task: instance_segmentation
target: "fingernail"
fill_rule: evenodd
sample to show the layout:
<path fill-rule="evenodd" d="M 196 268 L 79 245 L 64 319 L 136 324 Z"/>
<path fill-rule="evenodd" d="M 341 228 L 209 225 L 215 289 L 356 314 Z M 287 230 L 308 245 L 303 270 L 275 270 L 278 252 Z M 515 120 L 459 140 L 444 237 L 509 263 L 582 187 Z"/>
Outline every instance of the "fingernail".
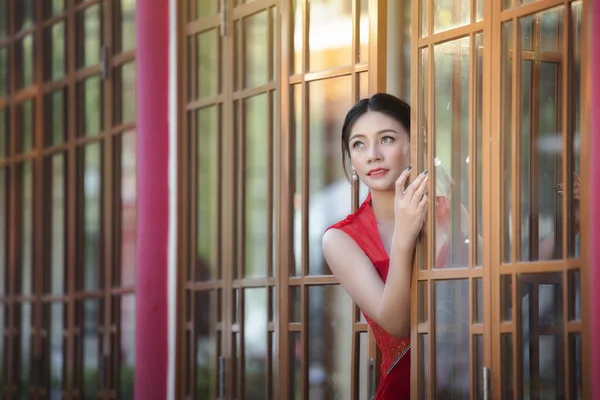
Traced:
<path fill-rule="evenodd" d="M 555 185 L 554 188 L 556 190 L 560 189 L 560 185 Z"/>
<path fill-rule="evenodd" d="M 412 170 L 412 166 L 410 165 L 405 169 L 408 171 Z"/>
<path fill-rule="evenodd" d="M 425 174 L 428 174 L 428 170 L 425 170 L 424 169 L 423 174 L 427 175 Z"/>

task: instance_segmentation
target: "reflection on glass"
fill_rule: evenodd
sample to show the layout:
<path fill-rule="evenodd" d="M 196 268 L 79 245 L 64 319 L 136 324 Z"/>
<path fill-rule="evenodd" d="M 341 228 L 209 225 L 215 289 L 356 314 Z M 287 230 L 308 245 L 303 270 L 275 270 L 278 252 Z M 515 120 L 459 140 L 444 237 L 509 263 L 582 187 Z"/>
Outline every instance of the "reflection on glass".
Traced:
<path fill-rule="evenodd" d="M 327 227 L 344 218 L 351 212 L 351 187 L 342 169 L 341 152 L 339 146 L 340 135 L 344 117 L 352 102 L 351 92 L 352 86 L 351 76 L 343 76 L 309 83 L 308 89 L 309 107 L 309 148 L 308 173 L 310 198 L 309 207 L 308 237 L 309 241 L 309 274 L 314 275 L 331 273 L 328 266 L 324 265 L 321 245 L 322 233 Z M 298 215 L 294 222 L 299 223 Z"/>
<path fill-rule="evenodd" d="M 195 37 L 196 55 L 196 59 L 190 60 L 192 69 L 196 72 L 197 90 L 197 98 L 212 97 L 218 94 L 219 68 L 219 37 L 216 29 L 212 29 L 201 33 Z"/>
<path fill-rule="evenodd" d="M 471 2 L 468 0 L 434 0 L 434 33 L 437 33 L 465 25 L 470 22 L 470 8 Z"/>
<path fill-rule="evenodd" d="M 218 138 L 220 133 L 219 112 L 218 105 L 202 109 L 195 112 L 196 139 L 197 143 L 196 154 L 196 163 L 197 185 L 196 191 L 197 199 L 196 244 L 197 250 L 194 280 L 207 280 L 216 279 L 218 275 L 217 254 L 217 226 L 218 222 L 217 203 L 219 197 L 218 188 L 218 171 L 219 149 Z"/>
<path fill-rule="evenodd" d="M 570 354 L 569 361 L 569 372 L 571 392 L 570 397 L 571 399 L 582 400 L 583 398 L 582 371 L 582 352 L 581 333 L 573 333 L 569 335 L 569 350 Z"/>
<path fill-rule="evenodd" d="M 217 370 L 216 366 L 217 348 L 217 334 L 215 328 L 215 312 L 218 304 L 215 300 L 215 296 L 209 291 L 199 291 L 194 293 L 195 301 L 194 313 L 195 353 L 195 361 L 196 395 L 200 397 L 211 398 L 216 398 L 216 378 Z"/>
<path fill-rule="evenodd" d="M 34 143 L 35 129 L 34 106 L 34 100 L 27 100 L 17 106 L 17 120 L 20 130 L 20 135 L 17 135 L 18 147 L 17 151 L 20 153 L 26 153 L 33 149 Z"/>
<path fill-rule="evenodd" d="M 289 332 L 290 347 L 289 345 L 290 352 L 289 356 L 290 362 L 290 379 L 289 379 L 291 399 L 298 400 L 302 399 L 302 379 L 301 381 L 302 373 L 302 351 L 301 332 Z"/>
<path fill-rule="evenodd" d="M 359 24 L 359 53 L 358 62 L 368 62 L 369 50 L 369 0 L 358 0 L 360 5 Z"/>
<path fill-rule="evenodd" d="M 569 128 L 568 133 L 571 137 L 572 155 L 571 164 L 569 169 L 574 172 L 573 177 L 573 206 L 569 212 L 568 221 L 570 228 L 570 233 L 568 246 L 570 257 L 580 257 L 579 214 L 579 188 L 580 160 L 581 103 L 581 40 L 582 2 L 578 1 L 571 4 L 572 23 L 571 24 L 572 33 L 569 37 L 573 40 L 568 46 L 573 50 L 573 57 L 570 61 L 570 81 L 569 86 L 572 91 L 570 100 L 571 106 L 569 110 L 571 117 L 572 124 Z"/>
<path fill-rule="evenodd" d="M 418 347 L 420 350 L 419 358 L 421 359 L 420 366 L 418 373 L 419 374 L 418 381 L 421 382 L 421 386 L 419 390 L 421 398 L 429 398 L 429 372 L 430 368 L 429 363 L 429 339 L 428 334 L 419 334 L 418 337 L 419 342 Z"/>
<path fill-rule="evenodd" d="M 244 276 L 248 278 L 266 277 L 269 248 L 268 225 L 270 214 L 268 198 L 269 194 L 270 169 L 269 165 L 271 162 L 268 151 L 270 139 L 269 135 L 270 129 L 268 115 L 268 98 L 266 93 L 246 99 L 244 103 L 245 125 L 243 142 L 245 151 L 245 223 L 244 227 L 245 235 L 244 247 L 245 253 L 245 271 Z"/>
<path fill-rule="evenodd" d="M 43 36 L 44 48 L 44 76 L 45 80 L 55 80 L 60 78 L 65 74 L 66 58 L 65 46 L 66 42 L 65 22 L 62 21 L 44 29 Z"/>
<path fill-rule="evenodd" d="M 97 105 L 102 104 L 103 94 L 102 84 L 99 76 L 93 76 L 80 83 L 77 86 L 77 105 L 78 109 L 77 116 L 77 136 L 89 136 L 97 134 L 102 130 L 103 126 L 102 108 Z"/>
<path fill-rule="evenodd" d="M 501 368 L 502 390 L 502 400 L 512 400 L 514 395 L 514 391 L 513 372 L 514 368 L 513 363 L 513 347 L 512 334 L 508 333 L 509 334 L 501 334 Z"/>
<path fill-rule="evenodd" d="M 50 277 L 49 288 L 50 293 L 56 295 L 60 295 L 64 294 L 65 284 L 65 264 L 66 224 L 66 184 L 65 180 L 66 172 L 64 154 L 60 153 L 53 156 L 50 160 L 49 170 L 51 171 L 51 206 L 50 213 L 51 217 L 50 238 L 50 269 L 51 273 Z"/>
<path fill-rule="evenodd" d="M 434 160 L 435 174 L 435 268 L 452 268 L 469 266 L 469 254 L 470 232 L 469 213 L 470 209 L 469 198 L 469 172 L 471 157 L 469 146 L 469 63 L 470 46 L 469 37 L 434 46 L 435 85 L 434 89 L 435 107 L 435 147 L 436 155 Z"/>
<path fill-rule="evenodd" d="M 291 126 L 293 138 L 295 163 L 294 164 L 295 172 L 293 176 L 295 180 L 293 200 L 294 216 L 294 264 L 290 269 L 290 276 L 301 276 L 303 259 L 302 257 L 303 241 L 303 196 L 302 183 L 304 166 L 302 161 L 303 157 L 303 142 L 302 119 L 303 112 L 302 95 L 302 86 L 298 84 L 292 87 L 291 106 L 293 113 L 294 122 Z"/>
<path fill-rule="evenodd" d="M 476 59 L 475 80 L 476 90 L 475 88 L 476 97 L 474 103 L 475 109 L 476 127 L 475 125 L 476 133 L 475 143 L 476 149 L 476 162 L 474 167 L 476 179 L 476 229 L 477 233 L 476 258 L 476 266 L 482 266 L 483 262 L 483 231 L 482 227 L 483 219 L 483 193 L 482 140 L 483 94 L 483 33 L 478 33 L 475 37 L 475 49 Z"/>
<path fill-rule="evenodd" d="M 541 50 L 545 52 L 561 52 L 561 44 L 563 13 L 563 7 L 561 7 L 545 11 L 540 13 L 538 23 L 541 23 L 541 32 L 540 36 L 541 46 Z"/>
<path fill-rule="evenodd" d="M 101 315 L 99 306 L 100 302 L 96 299 L 83 300 L 83 316 L 82 337 L 83 369 L 81 372 L 83 376 L 83 393 L 86 398 L 96 398 L 99 387 L 99 360 L 101 356 L 100 351 L 100 336 L 98 332 Z"/>
<path fill-rule="evenodd" d="M 121 193 L 120 197 L 121 203 L 121 262 L 120 285 L 125 286 L 135 284 L 136 270 L 136 251 L 137 229 L 137 204 L 136 175 L 137 156 L 136 149 L 136 134 L 133 130 L 122 134 L 120 146 L 121 154 L 120 167 Z"/>
<path fill-rule="evenodd" d="M 45 145 L 57 145 L 62 143 L 65 141 L 67 133 L 67 113 L 66 90 L 56 90 L 56 91 L 46 94 L 44 100 L 44 115 L 46 123 L 44 124 Z"/>
<path fill-rule="evenodd" d="M 83 284 L 84 290 L 97 290 L 99 286 L 100 273 L 101 233 L 102 216 L 101 209 L 102 181 L 102 172 L 101 145 L 98 143 L 94 143 L 85 146 L 80 154 L 83 158 L 84 171 L 83 176 L 83 236 L 84 246 L 83 251 L 84 255 L 83 264 Z"/>
<path fill-rule="evenodd" d="M 0 47 L 0 98 L 6 96 L 9 92 L 10 87 L 9 78 L 8 50 L 8 47 Z"/>
<path fill-rule="evenodd" d="M 7 178 L 8 172 L 7 168 L 0 168 L 0 248 L 0 297 L 2 297 L 6 294 L 5 280 L 7 272 L 7 246 L 6 248 L 7 240 L 8 216 L 8 188 L 7 190 L 8 180 Z M 0 327 L 4 323 L 2 318 L 0 318 Z M 2 342 L 2 336 L 0 333 L 0 342 Z M 0 366 L 4 364 L 0 364 Z"/>
<path fill-rule="evenodd" d="M 18 350 L 20 354 L 19 360 L 20 364 L 20 379 L 19 390 L 21 399 L 25 399 L 29 398 L 29 393 L 31 381 L 31 376 L 32 336 L 32 307 L 31 303 L 23 303 L 17 308 L 20 308 L 20 333 L 19 331 L 20 346 Z"/>
<path fill-rule="evenodd" d="M 64 340 L 63 336 L 64 324 L 64 307 L 63 303 L 52 303 L 49 307 L 50 317 L 47 319 L 49 335 L 48 341 L 49 345 L 49 350 L 48 355 L 49 363 L 50 399 L 62 399 L 64 355 Z"/>
<path fill-rule="evenodd" d="M 268 79 L 269 62 L 268 55 L 269 41 L 267 17 L 268 18 L 267 10 L 265 10 L 242 20 L 243 28 L 242 44 L 243 56 L 243 78 L 244 88 L 251 88 L 262 85 L 267 83 Z"/>
<path fill-rule="evenodd" d="M 436 333 L 435 344 L 436 369 L 435 373 L 437 398 L 463 398 L 469 395 L 470 388 L 469 369 L 470 365 L 469 354 L 469 301 L 468 297 L 469 285 L 468 280 L 459 280 L 437 281 L 434 284 Z"/>
<path fill-rule="evenodd" d="M 311 0 L 309 4 L 309 71 L 315 71 L 350 65 L 354 61 L 352 55 L 352 40 L 353 36 L 352 31 L 352 0 L 341 0 L 337 1 L 319 0 Z"/>
<path fill-rule="evenodd" d="M 82 12 L 76 13 L 76 25 L 79 36 L 77 42 L 77 67 L 88 67 L 100 63 L 100 51 L 102 44 L 102 10 L 101 5 L 97 4 L 87 8 Z"/>
<path fill-rule="evenodd" d="M 293 13 L 291 18 L 293 37 L 292 43 L 293 45 L 293 51 L 291 52 L 292 60 L 291 62 L 293 74 L 298 74 L 302 72 L 302 67 L 303 63 L 302 58 L 303 40 L 302 19 L 302 0 L 292 0 L 292 4 L 291 9 Z"/>
<path fill-rule="evenodd" d="M 119 398 L 124 399 L 134 399 L 134 383 L 135 361 L 135 295 L 126 295 L 121 298 L 121 307 L 120 314 L 121 318 L 120 325 L 120 357 Z"/>
<path fill-rule="evenodd" d="M 568 288 L 569 291 L 568 294 L 569 320 L 581 320 L 581 293 L 580 270 L 573 270 L 568 272 L 569 285 Z"/>
<path fill-rule="evenodd" d="M 115 117 L 115 124 L 133 122 L 136 118 L 136 76 L 135 63 L 131 62 L 123 65 L 115 70 L 116 88 L 114 95 L 115 95 L 115 107 L 114 111 Z"/>
<path fill-rule="evenodd" d="M 117 0 L 115 3 L 116 11 L 115 9 L 116 14 L 120 16 L 120 30 L 115 29 L 115 52 L 125 52 L 134 49 L 136 44 L 135 17 L 135 0 Z"/>
<path fill-rule="evenodd" d="M 309 327 L 308 348 L 309 359 L 308 374 L 309 378 L 308 399 L 329 399 L 333 398 L 346 399 L 351 398 L 352 315 L 352 300 L 340 285 L 333 286 L 314 286 L 308 288 L 308 323 Z"/>
<path fill-rule="evenodd" d="M 245 388 L 244 398 L 258 400 L 267 398 L 265 392 L 266 384 L 267 327 L 267 292 L 265 288 L 244 289 L 244 360 L 245 364 L 243 365 Z"/>
<path fill-rule="evenodd" d="M 521 320 L 521 347 L 522 357 L 521 361 L 523 393 L 524 398 L 547 398 L 562 397 L 564 393 L 564 385 L 562 369 L 564 358 L 561 344 L 563 339 L 562 298 L 562 273 L 545 273 L 543 274 L 522 274 L 518 276 Z"/>
<path fill-rule="evenodd" d="M 513 196 L 512 189 L 512 93 L 512 65 L 513 61 L 511 56 L 513 47 L 513 22 L 509 21 L 502 24 L 501 67 L 501 122 L 502 152 L 502 191 L 504 194 L 502 201 L 503 239 L 503 260 L 506 264 L 512 262 L 513 254 L 512 216 L 513 212 L 512 201 Z"/>
<path fill-rule="evenodd" d="M 512 321 L 512 275 L 501 275 L 500 283 L 501 287 L 501 315 L 502 321 Z"/>
<path fill-rule="evenodd" d="M 28 161 L 18 166 L 18 175 L 22 184 L 22 192 L 19 202 L 22 210 L 22 214 L 20 219 L 22 236 L 21 237 L 21 264 L 19 269 L 21 278 L 20 287 L 20 294 L 29 296 L 32 292 L 33 253 L 33 174 L 32 161 Z"/>
<path fill-rule="evenodd" d="M 217 5 L 219 1 L 217 0 L 195 0 L 196 2 L 197 18 L 205 17 L 216 14 L 218 11 Z M 193 18 L 192 12 L 189 17 Z M 190 1 L 190 5 L 193 3 Z"/>

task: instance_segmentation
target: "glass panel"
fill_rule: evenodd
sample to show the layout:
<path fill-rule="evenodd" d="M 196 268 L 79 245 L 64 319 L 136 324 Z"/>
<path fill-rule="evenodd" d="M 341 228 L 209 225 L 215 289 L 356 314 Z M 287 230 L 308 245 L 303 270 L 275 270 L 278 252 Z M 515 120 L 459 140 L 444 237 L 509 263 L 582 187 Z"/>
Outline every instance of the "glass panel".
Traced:
<path fill-rule="evenodd" d="M 468 279 L 458 280 L 436 281 L 434 285 L 434 291 L 436 311 L 435 316 L 436 331 L 435 344 L 435 361 L 436 397 L 441 399 L 452 398 L 464 398 L 469 396 L 470 390 L 470 379 L 468 371 L 470 367 L 469 334 L 469 301 L 468 297 L 469 287 Z"/>
<path fill-rule="evenodd" d="M 197 89 L 197 98 L 203 98 L 216 96 L 219 90 L 218 85 L 220 75 L 219 70 L 219 37 L 216 29 L 212 29 L 199 34 L 195 36 L 196 46 L 196 59 L 191 61 L 191 69 L 195 71 L 196 75 Z"/>
<path fill-rule="evenodd" d="M 100 3 L 87 8 L 82 12 L 76 13 L 76 23 L 77 31 L 79 36 L 77 41 L 77 67 L 80 68 L 94 65 L 100 63 L 100 54 L 102 43 L 102 9 Z"/>
<path fill-rule="evenodd" d="M 352 333 L 352 300 L 340 285 L 333 286 L 314 286 L 308 288 L 308 334 L 308 376 L 313 378 L 308 381 L 308 398 L 313 399 L 335 398 L 344 399 L 351 399 Z"/>
<path fill-rule="evenodd" d="M 483 302 L 483 295 L 482 278 L 475 278 L 473 287 L 475 304 L 473 306 L 473 313 L 474 319 L 473 323 L 484 323 Z"/>
<path fill-rule="evenodd" d="M 476 162 L 474 167 L 476 179 L 476 228 L 477 232 L 476 251 L 476 266 L 482 266 L 483 262 L 483 231 L 482 227 L 483 223 L 483 171 L 482 140 L 483 97 L 483 33 L 478 33 L 475 37 L 475 55 L 476 59 L 475 82 L 476 87 L 475 92 L 476 96 L 474 102 L 476 118 L 475 132 Z"/>
<path fill-rule="evenodd" d="M 476 14 L 475 18 L 476 22 L 482 21 L 484 17 L 484 0 L 477 0 L 475 3 L 476 10 Z"/>
<path fill-rule="evenodd" d="M 529 15 L 531 16 L 524 17 L 520 19 L 520 30 L 519 34 L 521 37 L 521 51 L 533 51 L 533 46 L 536 24 L 536 15 Z M 520 57 L 524 58 L 523 56 Z"/>
<path fill-rule="evenodd" d="M 102 82 L 98 76 L 93 76 L 77 85 L 77 106 L 78 110 L 77 117 L 77 136 L 90 136 L 99 133 L 103 128 L 103 118 L 102 107 L 97 106 L 103 103 L 103 93 Z"/>
<path fill-rule="evenodd" d="M 8 247 L 7 249 L 8 238 L 7 233 L 9 212 L 8 207 L 8 168 L 0 168 L 0 249 L 0 297 L 4 296 L 7 289 L 5 286 L 7 275 L 7 257 Z M 0 326 L 3 326 L 4 323 L 2 318 L 0 318 Z M 0 372 L 2 372 L 2 361 L 0 358 Z M 3 339 L 1 333 L 0 335 L 0 343 Z"/>
<path fill-rule="evenodd" d="M 418 323 L 426 323 L 428 320 L 429 309 L 428 302 L 428 281 L 418 281 L 418 301 L 417 305 L 418 311 Z"/>
<path fill-rule="evenodd" d="M 293 14 L 291 18 L 293 27 L 291 31 L 293 34 L 293 50 L 291 53 L 292 60 L 291 61 L 292 71 L 289 71 L 293 74 L 298 74 L 302 72 L 302 51 L 303 47 L 302 12 L 302 0 L 292 0 L 292 9 Z"/>
<path fill-rule="evenodd" d="M 19 350 L 20 354 L 19 360 L 20 364 L 20 381 L 19 390 L 21 399 L 26 399 L 30 398 L 29 393 L 31 381 L 32 353 L 32 327 L 33 323 L 32 318 L 32 305 L 29 303 L 23 303 L 16 307 L 20 310 L 20 329 L 19 333 L 20 341 L 20 346 Z"/>
<path fill-rule="evenodd" d="M 243 64 L 242 64 L 244 88 L 250 88 L 266 84 L 268 80 L 269 60 L 268 54 L 269 42 L 267 17 L 268 19 L 267 9 L 243 20 L 243 37 L 242 35 Z"/>
<path fill-rule="evenodd" d="M 195 0 L 195 4 L 197 12 L 196 13 L 196 18 L 200 18 L 216 14 L 218 11 L 217 3 L 218 5 L 218 0 Z M 194 15 L 190 12 L 190 20 L 194 20 Z M 192 6 L 192 0 L 188 3 Z"/>
<path fill-rule="evenodd" d="M 116 89 L 114 93 L 115 99 L 114 110 L 115 118 L 114 123 L 115 125 L 123 123 L 134 122 L 136 119 L 136 74 L 135 63 L 131 62 L 123 65 L 115 69 L 115 85 Z"/>
<path fill-rule="evenodd" d="M 501 275 L 501 315 L 502 321 L 512 321 L 512 275 Z"/>
<path fill-rule="evenodd" d="M 14 11 L 16 15 L 16 21 L 15 19 L 16 27 L 16 32 L 26 28 L 33 23 L 34 17 L 33 4 L 33 0 L 20 0 L 15 3 Z"/>
<path fill-rule="evenodd" d="M 135 0 L 118 0 L 114 2 L 116 8 L 115 12 L 120 20 L 120 24 L 115 26 L 114 36 L 115 34 L 115 52 L 123 52 L 134 49 L 136 44 L 135 13 Z"/>
<path fill-rule="evenodd" d="M 289 302 L 290 306 L 289 315 L 289 321 L 292 323 L 301 323 L 301 296 L 302 290 L 300 286 L 290 286 Z"/>
<path fill-rule="evenodd" d="M 580 270 L 573 270 L 568 272 L 569 286 L 568 298 L 569 316 L 569 320 L 581 320 L 581 293 Z"/>
<path fill-rule="evenodd" d="M 218 203 L 219 195 L 217 179 L 218 179 L 219 145 L 218 138 L 220 133 L 219 112 L 218 105 L 198 110 L 195 114 L 197 131 L 196 135 L 197 145 L 196 153 L 197 193 L 197 218 L 196 225 L 197 239 L 196 243 L 197 248 L 195 280 L 207 280 L 216 279 L 219 275 L 217 261 L 217 247 L 218 243 L 216 235 L 218 226 Z"/>
<path fill-rule="evenodd" d="M 33 175 L 32 160 L 18 166 L 17 174 L 18 178 L 22 183 L 22 197 L 16 202 L 20 204 L 21 212 L 20 222 L 21 224 L 21 266 L 16 268 L 20 271 L 20 294 L 25 295 L 32 295 L 33 252 Z"/>
<path fill-rule="evenodd" d="M 562 49 L 561 44 L 563 13 L 563 6 L 540 13 L 541 33 L 540 32 L 541 46 L 541 50 L 551 52 L 560 52 Z"/>
<path fill-rule="evenodd" d="M 65 327 L 65 315 L 63 303 L 52 303 L 49 307 L 49 317 L 47 321 L 49 333 L 49 347 L 48 357 L 49 365 L 50 399 L 62 399 L 63 378 L 64 356 L 64 342 L 63 331 Z"/>
<path fill-rule="evenodd" d="M 470 9 L 471 1 L 467 0 L 434 0 L 434 33 L 437 33 L 465 25 L 470 22 Z"/>
<path fill-rule="evenodd" d="M 10 90 L 9 71 L 8 47 L 0 47 L 0 98 L 4 97 L 8 94 Z"/>
<path fill-rule="evenodd" d="M 483 345 L 484 341 L 482 335 L 473 335 L 473 344 L 474 362 L 476 394 L 475 399 L 484 399 L 483 384 Z"/>
<path fill-rule="evenodd" d="M 502 182 L 503 202 L 502 206 L 503 222 L 503 259 L 505 263 L 511 263 L 513 258 L 512 215 L 513 211 L 512 206 L 512 145 L 512 73 L 513 25 L 513 21 L 502 23 L 501 74 L 501 123 L 502 147 L 503 152 L 502 159 Z"/>
<path fill-rule="evenodd" d="M 120 323 L 120 351 L 119 360 L 120 364 L 119 391 L 119 398 L 126 399 L 134 399 L 134 382 L 135 360 L 135 295 L 126 295 L 121 298 Z"/>
<path fill-rule="evenodd" d="M 569 129 L 569 133 L 571 137 L 572 155 L 570 169 L 573 173 L 573 185 L 572 189 L 574 198 L 572 208 L 569 212 L 570 235 L 568 244 L 570 257 L 580 257 L 580 236 L 579 232 L 580 228 L 580 187 L 581 183 L 580 174 L 580 155 L 581 107 L 581 56 L 582 48 L 581 44 L 582 40 L 581 26 L 582 14 L 582 3 L 579 1 L 571 4 L 572 25 L 571 23 L 572 34 L 569 36 L 572 41 L 569 45 L 573 52 L 573 57 L 570 61 L 570 81 L 571 97 L 569 101 L 572 107 L 569 111 L 571 118 L 572 124 Z"/>
<path fill-rule="evenodd" d="M 267 292 L 265 288 L 244 289 L 244 326 L 243 330 L 244 344 L 244 367 L 245 397 L 251 399 L 262 399 L 266 398 L 266 363 L 267 347 Z"/>
<path fill-rule="evenodd" d="M 421 8 L 420 6 L 421 16 L 421 37 L 426 37 L 428 36 L 430 31 L 429 26 L 429 18 L 430 14 L 428 10 L 429 2 L 429 0 L 417 0 L 421 2 Z"/>
<path fill-rule="evenodd" d="M 90 291 L 99 289 L 101 245 L 102 241 L 101 235 L 102 215 L 101 209 L 102 187 L 102 169 L 101 146 L 98 142 L 86 146 L 80 150 L 80 154 L 83 158 L 84 171 L 83 178 L 83 239 L 84 243 L 83 252 L 83 288 Z"/>
<path fill-rule="evenodd" d="M 6 339 L 4 335 L 5 333 L 5 307 L 3 303 L 0 303 L 0 393 L 4 393 L 5 377 L 7 375 L 5 367 L 5 360 L 4 343 Z"/>
<path fill-rule="evenodd" d="M 43 14 L 45 18 L 50 18 L 63 12 L 65 5 L 65 0 L 47 0 L 42 3 L 44 7 L 43 8 Z"/>
<path fill-rule="evenodd" d="M 353 60 L 352 51 L 352 40 L 353 36 L 352 31 L 352 0 L 341 0 L 337 1 L 319 0 L 313 0 L 309 3 L 309 67 L 310 71 L 314 71 L 327 69 L 335 67 L 351 65 Z"/>
<path fill-rule="evenodd" d="M 0 0 L 0 39 L 1 39 L 7 36 L 9 32 L 8 31 L 8 2 L 11 0 Z M 1 382 L 2 381 L 0 377 L 0 382 Z M 0 387 L 1 387 L 1 383 L 0 383 Z M 1 62 L 0 65 L 2 65 Z"/>
<path fill-rule="evenodd" d="M 57 295 L 61 295 L 65 293 L 65 272 L 66 228 L 66 171 L 65 158 L 64 154 L 60 153 L 53 156 L 49 161 L 48 170 L 51 174 L 50 178 L 51 184 L 51 194 L 50 215 L 51 223 L 49 231 L 50 250 L 51 254 L 50 261 L 50 277 L 47 288 L 51 294 Z"/>
<path fill-rule="evenodd" d="M 268 101 L 267 94 L 260 94 L 244 101 L 245 127 L 245 132 L 243 148 L 245 149 L 245 233 L 244 247 L 245 257 L 245 269 L 244 276 L 248 278 L 265 277 L 266 271 L 269 240 L 268 235 L 268 225 L 269 167 L 271 161 L 267 149 L 269 141 Z"/>
<path fill-rule="evenodd" d="M 82 329 L 83 343 L 82 354 L 83 352 L 83 391 L 85 398 L 96 398 L 96 393 L 99 388 L 99 360 L 101 356 L 100 351 L 100 336 L 98 332 L 99 326 L 99 321 L 101 320 L 100 303 L 98 299 L 89 299 L 83 301 L 83 325 Z"/>
<path fill-rule="evenodd" d="M 44 117 L 46 122 L 44 126 L 45 144 L 46 146 L 57 145 L 63 143 L 67 136 L 67 103 L 66 98 L 67 94 L 67 90 L 58 90 L 53 92 L 46 94 L 44 100 Z"/>
<path fill-rule="evenodd" d="M 209 291 L 197 291 L 195 295 L 194 326 L 194 330 L 196 338 L 195 343 L 196 387 L 196 394 L 208 398 L 216 398 L 216 372 L 217 343 L 216 336 L 215 323 L 218 304 L 214 295 Z"/>
<path fill-rule="evenodd" d="M 569 361 L 569 372 L 571 392 L 570 399 L 583 400 L 583 387 L 582 382 L 583 378 L 582 361 L 582 352 L 581 333 L 574 333 L 569 335 L 569 350 L 570 354 Z"/>
<path fill-rule="evenodd" d="M 120 199 L 121 225 L 121 261 L 120 284 L 123 286 L 136 284 L 136 251 L 137 229 L 137 197 L 136 176 L 137 157 L 136 148 L 136 133 L 133 131 L 124 133 L 120 139 L 121 143 L 120 149 L 121 151 L 120 171 L 121 189 Z"/>
<path fill-rule="evenodd" d="M 8 156 L 10 152 L 10 147 L 9 149 L 10 144 L 9 125 L 9 109 L 0 109 L 0 158 L 4 158 Z"/>
<path fill-rule="evenodd" d="M 18 145 L 16 150 L 20 153 L 26 153 L 33 149 L 34 144 L 35 130 L 34 100 L 28 100 L 18 105 L 16 110 L 17 114 L 17 126 L 16 139 Z"/>
<path fill-rule="evenodd" d="M 435 238 L 436 242 L 435 257 L 435 268 L 452 268 L 469 266 L 469 217 L 470 207 L 468 195 L 469 191 L 469 162 L 470 158 L 469 141 L 469 62 L 470 44 L 468 37 L 434 46 L 435 80 L 434 94 L 435 100 L 435 145 L 436 157 L 434 162 L 435 168 Z"/>
<path fill-rule="evenodd" d="M 420 397 L 424 399 L 429 398 L 429 377 L 430 373 L 429 356 L 429 339 L 428 334 L 419 334 L 418 336 L 419 359 L 422 361 L 419 363 L 420 367 L 418 373 L 419 373 L 418 380 L 420 383 L 419 393 L 420 391 Z"/>
<path fill-rule="evenodd" d="M 513 347 L 512 334 L 501 334 L 501 358 L 502 400 L 512 400 L 514 397 L 514 390 L 513 372 L 514 368 L 513 361 Z"/>
<path fill-rule="evenodd" d="M 294 167 L 296 172 L 292 175 L 295 179 L 293 200 L 294 216 L 294 229 L 293 233 L 294 247 L 294 264 L 291 268 L 290 273 L 291 276 L 298 276 L 302 274 L 302 263 L 304 262 L 302 254 L 303 250 L 303 193 L 302 184 L 304 164 L 303 163 L 303 139 L 302 120 L 303 116 L 302 85 L 294 85 L 291 90 L 292 94 L 291 99 L 294 122 L 291 126 L 294 144 L 294 154 L 295 160 Z"/>
<path fill-rule="evenodd" d="M 357 334 L 357 340 L 359 344 L 359 348 L 358 352 L 359 356 L 359 366 L 358 375 L 359 385 L 358 383 L 359 391 L 358 400 L 367 400 L 368 390 L 368 367 L 369 363 L 368 344 L 368 332 L 361 332 Z"/>
<path fill-rule="evenodd" d="M 369 97 L 369 91 L 368 72 L 358 73 L 358 81 L 359 87 L 358 91 L 359 95 L 359 99 L 364 99 Z"/>
<path fill-rule="evenodd" d="M 300 400 L 302 396 L 302 344 L 300 332 L 290 332 L 289 335 L 290 344 L 289 348 L 290 352 L 289 356 L 290 360 L 290 376 L 289 381 L 290 387 L 289 391 L 293 400 Z"/>
<path fill-rule="evenodd" d="M 358 62 L 368 62 L 369 58 L 369 4 L 369 0 L 358 0 L 360 5 L 359 24 L 359 53 Z"/>
<path fill-rule="evenodd" d="M 541 396 L 541 398 L 562 397 L 564 393 L 562 366 L 564 361 L 561 343 L 563 334 L 562 313 L 562 290 L 561 273 L 545 273 L 543 274 L 525 274 L 519 275 L 519 296 L 522 300 L 521 314 L 522 332 L 521 350 L 523 355 L 521 360 L 523 393 L 524 398 Z"/>
<path fill-rule="evenodd" d="M 309 275 L 330 274 L 329 268 L 323 261 L 321 245 L 322 234 L 327 227 L 345 218 L 351 212 L 351 186 L 348 182 L 341 167 L 342 162 L 339 144 L 343 119 L 351 105 L 351 98 L 352 81 L 350 76 L 344 76 L 309 83 L 309 131 L 310 135 L 309 144 L 309 191 L 310 195 L 309 206 Z"/>
<path fill-rule="evenodd" d="M 65 22 L 62 21 L 44 29 L 43 36 L 44 48 L 43 52 L 44 56 L 44 77 L 45 81 L 58 79 L 65 75 L 66 61 L 66 57 L 65 46 L 67 41 L 66 36 Z"/>

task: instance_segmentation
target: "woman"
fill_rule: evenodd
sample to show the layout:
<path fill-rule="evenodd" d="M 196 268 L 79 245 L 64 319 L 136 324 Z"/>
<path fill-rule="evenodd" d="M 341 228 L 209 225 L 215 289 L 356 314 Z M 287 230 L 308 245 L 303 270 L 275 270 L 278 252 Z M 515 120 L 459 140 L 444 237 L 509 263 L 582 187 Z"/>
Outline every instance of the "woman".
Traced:
<path fill-rule="evenodd" d="M 365 315 L 382 353 L 381 380 L 376 396 L 376 400 L 405 399 L 410 398 L 410 291 L 412 263 L 416 241 L 425 220 L 428 199 L 427 188 L 427 171 L 422 172 L 412 183 L 407 184 L 411 169 L 409 165 L 410 147 L 410 107 L 403 101 L 391 95 L 381 93 L 359 101 L 348 111 L 342 130 L 342 152 L 345 170 L 349 160 L 353 173 L 351 179 L 355 182 L 359 179 L 370 188 L 370 193 L 357 211 L 328 229 L 324 234 L 322 247 L 326 261 L 342 285 Z"/>

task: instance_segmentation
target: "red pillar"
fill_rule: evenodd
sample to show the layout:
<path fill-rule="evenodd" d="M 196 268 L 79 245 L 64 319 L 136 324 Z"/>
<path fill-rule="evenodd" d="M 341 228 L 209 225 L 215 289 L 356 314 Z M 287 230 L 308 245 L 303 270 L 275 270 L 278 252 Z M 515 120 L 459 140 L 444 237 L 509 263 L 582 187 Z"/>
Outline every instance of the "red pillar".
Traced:
<path fill-rule="evenodd" d="M 168 286 L 167 264 L 169 212 L 168 157 L 169 142 L 168 97 L 169 23 L 169 1 L 137 0 L 136 27 L 137 45 L 136 56 L 137 78 L 137 140 L 138 162 L 137 166 L 138 208 L 137 271 L 136 304 L 135 400 L 164 400 L 167 396 L 168 332 L 168 308 L 167 304 Z"/>
<path fill-rule="evenodd" d="M 590 310 L 592 346 L 592 369 L 590 378 L 592 383 L 593 399 L 600 399 L 600 289 L 600 240 L 600 178 L 600 128 L 600 4 L 600 0 L 592 0 L 591 35 L 591 66 L 590 70 L 592 82 L 590 112 L 591 119 L 590 130 L 590 168 L 588 181 L 590 182 L 590 241 L 588 242 L 590 258 Z"/>

